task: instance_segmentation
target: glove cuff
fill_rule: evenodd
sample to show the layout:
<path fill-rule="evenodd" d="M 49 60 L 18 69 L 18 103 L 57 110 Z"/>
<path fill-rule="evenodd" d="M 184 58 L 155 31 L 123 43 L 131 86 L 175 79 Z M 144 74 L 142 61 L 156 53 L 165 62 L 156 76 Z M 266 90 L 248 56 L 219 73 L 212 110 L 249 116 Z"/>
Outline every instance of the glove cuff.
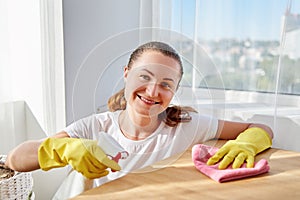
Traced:
<path fill-rule="evenodd" d="M 251 143 L 257 148 L 257 152 L 255 153 L 259 153 L 268 148 L 272 146 L 272 140 L 269 134 L 264 129 L 257 127 L 252 127 L 250 128 L 249 128 L 240 134 L 236 139 L 238 141 L 250 142 Z"/>
<path fill-rule="evenodd" d="M 43 141 L 39 147 L 38 152 L 38 160 L 40 168 L 41 169 L 45 171 L 47 171 L 53 168 L 64 167 L 62 166 L 68 165 L 62 161 L 59 157 L 57 153 L 53 148 L 53 142 L 58 139 L 56 138 L 47 138 L 47 139 Z"/>

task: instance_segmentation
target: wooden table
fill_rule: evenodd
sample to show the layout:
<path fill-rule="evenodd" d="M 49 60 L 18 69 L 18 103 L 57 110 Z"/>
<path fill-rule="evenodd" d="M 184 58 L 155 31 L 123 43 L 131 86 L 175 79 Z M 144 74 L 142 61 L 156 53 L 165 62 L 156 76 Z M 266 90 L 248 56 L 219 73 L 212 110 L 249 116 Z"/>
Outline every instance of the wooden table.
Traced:
<path fill-rule="evenodd" d="M 269 173 L 248 178 L 222 183 L 218 183 L 207 177 L 196 170 L 191 159 L 191 150 L 186 151 L 180 158 L 166 167 L 162 168 L 160 163 L 153 165 L 151 172 L 137 173 L 131 173 L 126 176 L 93 189 L 89 190 L 74 198 L 75 199 L 121 199 L 129 200 L 134 199 L 196 199 L 252 199 L 273 199 L 283 200 L 300 199 L 300 152 L 295 152 L 276 149 L 269 149 L 258 155 L 256 159 L 264 158 L 268 160 L 270 167 Z M 225 141 L 209 141 L 207 145 L 221 146 Z"/>

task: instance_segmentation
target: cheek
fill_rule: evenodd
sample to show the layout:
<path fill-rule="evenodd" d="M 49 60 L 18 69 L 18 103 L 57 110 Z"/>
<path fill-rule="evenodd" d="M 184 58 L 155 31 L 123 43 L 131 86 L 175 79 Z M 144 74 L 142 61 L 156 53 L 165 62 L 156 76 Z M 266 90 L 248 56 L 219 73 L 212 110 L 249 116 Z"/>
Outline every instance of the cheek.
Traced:
<path fill-rule="evenodd" d="M 172 99 L 174 95 L 175 94 L 171 91 L 166 91 L 168 92 L 164 92 L 163 95 L 165 103 L 165 104 L 169 104 Z"/>
<path fill-rule="evenodd" d="M 128 100 L 129 100 L 130 97 L 133 93 L 134 92 L 139 88 L 143 86 L 143 84 L 138 82 L 138 81 L 131 79 L 127 79 L 125 87 L 125 99 Z"/>

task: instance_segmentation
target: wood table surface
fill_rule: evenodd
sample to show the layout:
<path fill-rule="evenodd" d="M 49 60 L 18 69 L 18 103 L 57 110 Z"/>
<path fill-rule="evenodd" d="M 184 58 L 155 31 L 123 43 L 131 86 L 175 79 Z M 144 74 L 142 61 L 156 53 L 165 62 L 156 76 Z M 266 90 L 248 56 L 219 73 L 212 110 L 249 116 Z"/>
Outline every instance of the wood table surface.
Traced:
<path fill-rule="evenodd" d="M 222 183 L 218 183 L 201 173 L 195 168 L 191 158 L 191 150 L 188 150 L 175 160 L 163 161 L 143 170 L 131 173 L 121 178 L 84 192 L 73 199 L 116 199 L 120 200 L 143 199 L 143 200 L 150 199 L 210 199 L 262 199 L 283 200 L 300 199 L 300 152 L 289 151 L 271 148 L 263 152 L 256 157 L 256 160 L 263 158 L 268 160 L 270 168 L 270 172 L 260 175 Z M 219 147 L 225 142 L 223 141 L 211 141 L 205 144 Z M 164 164 L 169 162 L 169 165 Z"/>

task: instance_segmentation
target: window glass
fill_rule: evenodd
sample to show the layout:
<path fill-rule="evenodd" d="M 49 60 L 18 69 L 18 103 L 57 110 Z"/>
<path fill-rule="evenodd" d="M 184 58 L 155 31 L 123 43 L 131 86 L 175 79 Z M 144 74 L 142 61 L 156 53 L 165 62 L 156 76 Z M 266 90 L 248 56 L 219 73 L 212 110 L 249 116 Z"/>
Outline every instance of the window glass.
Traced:
<path fill-rule="evenodd" d="M 171 10 L 168 15 L 172 19 L 166 28 L 170 28 L 175 31 L 179 31 L 192 40 L 181 40 L 179 45 L 183 60 L 185 70 L 183 85 L 199 88 L 214 88 L 249 91 L 252 91 L 300 95 L 300 1 L 292 0 L 288 1 L 262 0 L 189 0 L 185 1 L 181 0 L 173 0 Z M 165 12 L 161 9 L 160 14 Z"/>

